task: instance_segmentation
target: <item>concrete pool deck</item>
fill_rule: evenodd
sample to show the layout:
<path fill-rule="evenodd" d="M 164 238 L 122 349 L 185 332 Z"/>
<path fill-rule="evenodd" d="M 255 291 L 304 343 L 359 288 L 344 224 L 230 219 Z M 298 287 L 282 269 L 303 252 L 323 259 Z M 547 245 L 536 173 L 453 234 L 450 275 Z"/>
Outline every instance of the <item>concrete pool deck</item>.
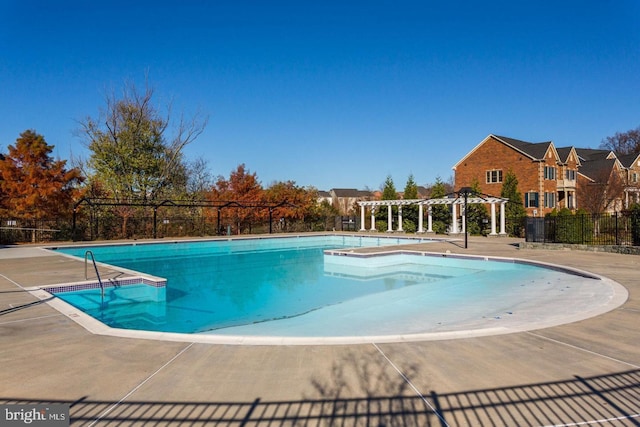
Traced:
<path fill-rule="evenodd" d="M 233 426 L 334 425 L 507 426 L 587 425 L 640 426 L 640 260 L 639 256 L 564 250 L 517 249 L 517 239 L 497 238 L 470 238 L 467 250 L 460 241 L 419 245 L 414 248 L 429 251 L 519 258 L 569 266 L 605 276 L 625 286 L 630 296 L 622 306 L 593 318 L 540 330 L 493 336 L 434 341 L 316 346 L 245 346 L 161 341 L 94 335 L 63 314 L 38 300 L 21 288 L 84 280 L 84 263 L 31 246 L 0 249 L 0 403 L 70 403 L 71 425 L 226 425 Z M 102 268 L 101 274 L 113 277 L 122 273 Z"/>

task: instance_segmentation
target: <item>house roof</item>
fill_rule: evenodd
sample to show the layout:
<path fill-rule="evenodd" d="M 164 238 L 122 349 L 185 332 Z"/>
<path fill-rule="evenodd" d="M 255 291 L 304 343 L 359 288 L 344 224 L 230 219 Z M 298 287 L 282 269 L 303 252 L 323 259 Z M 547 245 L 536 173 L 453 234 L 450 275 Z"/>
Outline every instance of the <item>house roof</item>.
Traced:
<path fill-rule="evenodd" d="M 550 147 L 554 147 L 552 141 L 540 142 L 534 143 L 497 135 L 493 135 L 495 138 L 528 156 L 533 160 L 543 160 Z"/>
<path fill-rule="evenodd" d="M 579 167 L 581 164 L 580 158 L 576 151 L 575 147 L 571 146 L 567 147 L 556 148 L 556 152 L 557 152 L 560 159 L 561 163 L 565 164 L 569 163 L 569 158 L 572 152 L 574 152 L 576 157 L 576 163 Z"/>
<path fill-rule="evenodd" d="M 330 190 L 337 197 L 366 197 L 371 196 L 371 192 L 367 191 L 360 190 L 354 189 L 335 188 Z"/>
<path fill-rule="evenodd" d="M 606 159 L 611 157 L 612 152 L 608 150 L 595 149 L 585 148 L 577 148 L 575 149 L 581 161 L 590 161 Z"/>
<path fill-rule="evenodd" d="M 556 150 L 560 159 L 562 163 L 566 163 L 568 159 L 570 152 L 571 154 L 572 147 L 563 147 L 559 148 L 556 148 Z"/>
<path fill-rule="evenodd" d="M 490 134 L 472 150 L 453 166 L 454 170 L 470 156 L 481 146 L 491 138 L 492 138 L 506 145 L 534 161 L 542 161 L 549 149 L 552 149 L 557 157 L 558 158 L 557 152 L 551 141 L 535 143 L 519 140 L 507 137 Z"/>
<path fill-rule="evenodd" d="M 318 197 L 331 197 L 330 193 L 328 191 L 318 190 L 317 195 L 318 193 Z"/>
<path fill-rule="evenodd" d="M 601 158 L 599 159 L 583 162 L 578 172 L 593 181 L 598 181 L 603 177 L 602 174 L 607 172 L 611 172 L 615 165 L 618 160 L 614 158 L 609 159 L 605 158 Z"/>
<path fill-rule="evenodd" d="M 626 168 L 630 168 L 638 161 L 640 161 L 640 154 L 636 153 L 632 153 L 630 154 L 619 156 L 617 157 L 621 164 Z"/>

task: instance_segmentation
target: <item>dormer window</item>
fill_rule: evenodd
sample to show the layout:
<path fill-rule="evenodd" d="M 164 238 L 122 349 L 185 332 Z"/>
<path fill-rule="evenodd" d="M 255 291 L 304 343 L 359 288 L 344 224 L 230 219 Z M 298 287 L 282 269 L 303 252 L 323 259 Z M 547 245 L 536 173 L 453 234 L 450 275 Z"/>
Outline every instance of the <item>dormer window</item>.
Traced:
<path fill-rule="evenodd" d="M 486 183 L 501 183 L 503 179 L 503 177 L 502 170 L 489 170 L 487 171 L 486 172 Z"/>

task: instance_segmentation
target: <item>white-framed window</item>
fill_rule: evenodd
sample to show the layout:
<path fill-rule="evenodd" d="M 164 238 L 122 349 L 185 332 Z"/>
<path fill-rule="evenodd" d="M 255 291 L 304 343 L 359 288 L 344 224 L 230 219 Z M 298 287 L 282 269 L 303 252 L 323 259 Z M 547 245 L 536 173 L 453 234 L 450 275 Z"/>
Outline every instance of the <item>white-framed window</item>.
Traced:
<path fill-rule="evenodd" d="M 536 192 L 527 192 L 529 193 L 525 193 L 525 206 L 526 208 L 539 207 L 539 194 Z"/>
<path fill-rule="evenodd" d="M 575 180 L 576 178 L 576 171 L 574 170 L 566 170 L 565 177 L 565 179 L 570 180 Z"/>
<path fill-rule="evenodd" d="M 503 181 L 502 170 L 490 170 L 486 171 L 486 183 L 500 183 Z"/>
<path fill-rule="evenodd" d="M 544 179 L 551 180 L 555 180 L 556 178 L 556 168 L 551 166 L 545 166 L 544 169 Z"/>
<path fill-rule="evenodd" d="M 638 181 L 638 175 L 635 171 L 633 174 L 632 172 L 632 182 L 637 183 Z"/>
<path fill-rule="evenodd" d="M 556 204 L 556 193 L 550 192 L 552 193 L 546 192 L 544 194 L 544 207 L 547 208 L 555 208 Z"/>

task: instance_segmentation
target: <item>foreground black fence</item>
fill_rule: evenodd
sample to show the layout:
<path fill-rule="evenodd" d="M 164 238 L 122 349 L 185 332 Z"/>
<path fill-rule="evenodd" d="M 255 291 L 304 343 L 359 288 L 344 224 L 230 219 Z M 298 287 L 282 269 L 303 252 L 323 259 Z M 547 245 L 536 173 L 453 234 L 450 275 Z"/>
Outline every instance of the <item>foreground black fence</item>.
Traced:
<path fill-rule="evenodd" d="M 640 246 L 640 213 L 634 211 L 627 213 L 570 215 L 562 216 L 549 216 L 542 218 L 527 217 L 525 227 L 526 233 L 525 237 L 527 242 L 598 245 Z"/>

